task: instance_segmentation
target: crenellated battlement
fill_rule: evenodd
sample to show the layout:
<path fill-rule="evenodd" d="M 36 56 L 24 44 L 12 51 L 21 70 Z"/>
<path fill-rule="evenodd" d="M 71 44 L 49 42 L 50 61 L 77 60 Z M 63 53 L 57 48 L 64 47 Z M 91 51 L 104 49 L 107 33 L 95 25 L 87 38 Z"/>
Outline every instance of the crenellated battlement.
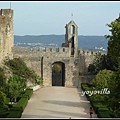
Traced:
<path fill-rule="evenodd" d="M 103 54 L 105 53 L 101 53 L 97 51 L 98 52 L 94 52 L 89 50 L 85 50 L 79 49 L 78 52 L 79 55 L 82 56 L 94 56 L 98 54 L 98 53 L 102 55 Z"/>
<path fill-rule="evenodd" d="M 41 47 L 32 47 L 34 48 L 27 47 L 15 46 L 12 48 L 12 52 L 15 54 L 21 54 L 21 55 L 25 54 L 23 55 L 27 54 L 25 55 L 33 54 L 31 55 L 35 54 L 35 55 L 39 54 L 43 55 L 41 54 L 45 55 L 46 54 L 51 54 L 51 53 L 56 55 L 57 54 L 62 54 L 66 56 L 67 56 L 71 57 L 68 55 L 70 50 L 68 47 L 62 47 L 54 48 L 56 47 L 51 48 L 43 47 L 45 48 Z M 91 50 L 86 50 L 78 49 L 78 53 L 79 55 L 77 56 L 88 56 L 92 57 L 93 55 L 93 57 L 97 55 L 99 53 L 100 54 L 104 54 L 104 53 L 89 51 Z"/>
<path fill-rule="evenodd" d="M 26 54 L 32 53 L 36 53 L 37 54 L 42 53 L 40 54 L 45 53 L 58 53 L 61 54 L 59 53 L 65 54 L 69 52 L 69 48 L 63 47 L 56 48 L 52 47 L 54 48 L 50 48 L 44 47 L 45 48 L 39 47 L 34 47 L 32 48 L 28 47 L 14 46 L 12 49 L 13 52 L 16 53 L 20 54 L 24 54 L 28 53 Z"/>

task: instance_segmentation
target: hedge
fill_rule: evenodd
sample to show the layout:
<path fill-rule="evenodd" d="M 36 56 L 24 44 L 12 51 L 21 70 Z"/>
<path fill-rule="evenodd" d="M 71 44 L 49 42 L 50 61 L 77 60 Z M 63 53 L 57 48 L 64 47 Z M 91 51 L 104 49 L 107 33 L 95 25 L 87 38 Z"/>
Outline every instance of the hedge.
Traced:
<path fill-rule="evenodd" d="M 0 112 L 0 118 L 6 118 L 7 115 L 9 115 L 9 111 L 3 111 L 5 112 Z"/>
<path fill-rule="evenodd" d="M 10 100 L 10 98 L 6 98 L 5 104 L 9 104 Z"/>
<path fill-rule="evenodd" d="M 7 114 L 6 118 L 21 118 L 22 112 L 23 111 L 19 110 L 15 109 L 16 110 L 10 110 L 8 116 Z"/>
<path fill-rule="evenodd" d="M 20 118 L 22 114 L 22 113 L 24 110 L 28 102 L 28 101 L 32 95 L 33 93 L 33 89 L 29 88 L 27 88 L 24 92 L 24 94 L 18 97 L 18 101 L 17 104 L 9 104 L 10 99 L 8 97 L 5 104 L 3 108 L 0 109 L 0 118 Z"/>
<path fill-rule="evenodd" d="M 92 101 L 91 95 L 90 97 L 87 93 L 86 96 L 88 101 Z"/>
<path fill-rule="evenodd" d="M 5 104 L 9 107 L 7 108 L 12 108 L 13 106 L 13 104 Z"/>
<path fill-rule="evenodd" d="M 92 104 L 91 104 L 96 114 L 98 113 L 98 109 L 101 108 L 105 108 L 106 106 L 101 103 L 97 101 L 93 101 Z"/>
<path fill-rule="evenodd" d="M 22 113 L 24 110 L 28 102 L 28 97 L 26 96 L 27 97 L 22 97 L 17 104 L 13 104 L 12 107 L 11 109 L 10 107 L 9 114 L 9 116 L 8 114 L 6 118 L 20 118 L 22 114 Z"/>
<path fill-rule="evenodd" d="M 111 118 L 110 113 L 111 113 L 109 109 L 107 108 L 99 108 L 98 111 L 97 116 L 100 118 Z"/>
<path fill-rule="evenodd" d="M 7 118 L 5 117 L 9 114 L 8 110 L 10 108 L 6 105 L 5 105 L 1 108 L 0 109 L 0 118 Z"/>
<path fill-rule="evenodd" d="M 33 89 L 29 88 L 28 87 L 25 91 L 25 94 L 22 96 L 28 96 L 28 101 L 30 99 L 33 93 Z"/>
<path fill-rule="evenodd" d="M 86 95 L 86 96 L 88 100 L 89 102 L 90 100 L 90 103 L 98 117 L 99 118 L 108 118 L 115 117 L 113 113 L 104 105 L 99 101 L 92 100 L 92 97 L 87 94 Z M 88 83 L 81 83 L 81 87 L 83 91 L 85 91 L 92 90 L 91 87 L 93 86 Z"/>
<path fill-rule="evenodd" d="M 88 87 L 86 83 L 81 83 L 81 87 L 84 92 L 86 89 L 84 89 Z"/>
<path fill-rule="evenodd" d="M 23 96 L 19 101 L 18 103 L 13 105 L 13 107 L 17 107 L 22 109 L 20 110 L 23 112 L 28 102 L 28 97 L 26 96 L 27 97 Z"/>
<path fill-rule="evenodd" d="M 83 91 L 91 91 L 91 87 L 93 87 L 87 83 L 81 83 L 81 87 Z M 90 97 L 87 93 L 86 96 L 89 102 L 90 101 L 92 100 L 91 97 L 91 95 Z"/>

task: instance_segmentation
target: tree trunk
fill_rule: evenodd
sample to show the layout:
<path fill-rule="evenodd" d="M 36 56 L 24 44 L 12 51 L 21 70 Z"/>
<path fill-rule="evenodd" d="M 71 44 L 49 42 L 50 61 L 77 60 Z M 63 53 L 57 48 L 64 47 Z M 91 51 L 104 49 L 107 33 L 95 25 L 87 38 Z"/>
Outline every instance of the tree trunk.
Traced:
<path fill-rule="evenodd" d="M 14 97 L 14 101 L 16 104 L 17 99 L 18 98 Z"/>

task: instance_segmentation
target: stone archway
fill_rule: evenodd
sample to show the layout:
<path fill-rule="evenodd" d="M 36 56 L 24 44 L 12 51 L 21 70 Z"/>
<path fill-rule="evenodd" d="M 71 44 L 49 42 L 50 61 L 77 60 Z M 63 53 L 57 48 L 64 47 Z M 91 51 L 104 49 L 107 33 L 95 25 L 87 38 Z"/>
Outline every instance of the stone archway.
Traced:
<path fill-rule="evenodd" d="M 52 65 L 52 86 L 65 86 L 65 64 L 62 62 L 54 62 Z"/>

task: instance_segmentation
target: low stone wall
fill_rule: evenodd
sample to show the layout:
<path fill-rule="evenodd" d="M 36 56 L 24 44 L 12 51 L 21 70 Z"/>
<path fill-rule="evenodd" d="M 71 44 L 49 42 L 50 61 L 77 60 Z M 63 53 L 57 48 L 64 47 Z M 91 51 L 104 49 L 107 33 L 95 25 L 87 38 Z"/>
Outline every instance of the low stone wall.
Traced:
<path fill-rule="evenodd" d="M 39 85 L 35 85 L 37 86 L 29 87 L 33 89 L 33 91 L 35 91 L 41 88 L 41 86 Z"/>
<path fill-rule="evenodd" d="M 86 76 L 79 76 L 79 86 L 81 86 L 81 83 L 92 83 L 92 80 L 95 79 L 95 75 L 88 75 Z"/>

